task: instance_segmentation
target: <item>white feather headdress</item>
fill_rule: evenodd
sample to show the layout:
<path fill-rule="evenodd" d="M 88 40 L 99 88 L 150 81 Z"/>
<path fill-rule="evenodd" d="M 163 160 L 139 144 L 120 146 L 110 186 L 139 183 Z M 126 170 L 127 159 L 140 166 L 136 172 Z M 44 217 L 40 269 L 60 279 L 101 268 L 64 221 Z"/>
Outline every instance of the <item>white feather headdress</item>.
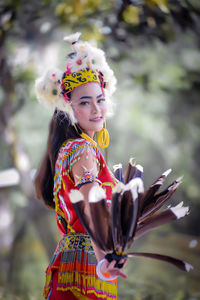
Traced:
<path fill-rule="evenodd" d="M 93 46 L 87 42 L 79 41 L 80 34 L 82 33 L 78 32 L 77 33 L 64 37 L 64 40 L 69 42 L 72 44 L 73 52 L 69 56 L 67 63 L 68 69 L 72 73 L 76 73 L 81 70 L 88 68 L 102 73 L 105 84 L 104 90 L 106 98 L 107 106 L 107 116 L 111 115 L 113 111 L 113 104 L 111 101 L 111 97 L 115 90 L 116 83 L 116 79 L 113 72 L 107 63 L 105 57 L 104 51 Z M 43 76 L 36 80 L 35 85 L 36 94 L 39 102 L 43 103 L 49 108 L 54 110 L 56 108 L 63 111 L 67 112 L 73 124 L 77 122 L 73 112 L 70 102 L 66 100 L 62 93 L 62 78 L 63 72 L 57 69 L 49 69 Z"/>

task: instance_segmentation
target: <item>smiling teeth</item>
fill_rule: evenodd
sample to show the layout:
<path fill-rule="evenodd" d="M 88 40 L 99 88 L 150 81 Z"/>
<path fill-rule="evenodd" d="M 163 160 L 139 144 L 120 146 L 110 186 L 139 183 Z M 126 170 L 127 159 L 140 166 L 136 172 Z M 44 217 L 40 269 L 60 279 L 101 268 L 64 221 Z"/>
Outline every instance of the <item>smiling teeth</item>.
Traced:
<path fill-rule="evenodd" d="M 95 118 L 90 120 L 97 120 L 102 119 L 102 117 L 99 117 Z"/>

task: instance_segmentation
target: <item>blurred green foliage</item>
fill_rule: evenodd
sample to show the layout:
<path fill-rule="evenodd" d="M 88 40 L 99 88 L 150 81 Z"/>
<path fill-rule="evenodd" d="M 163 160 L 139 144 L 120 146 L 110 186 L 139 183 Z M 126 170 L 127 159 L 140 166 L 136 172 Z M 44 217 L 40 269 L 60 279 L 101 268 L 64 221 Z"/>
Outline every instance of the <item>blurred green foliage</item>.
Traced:
<path fill-rule="evenodd" d="M 184 174 L 183 183 L 171 201 L 176 203 L 182 200 L 191 207 L 191 214 L 185 219 L 161 228 L 134 243 L 134 250 L 159 252 L 177 256 L 194 264 L 196 270 L 186 274 L 162 263 L 140 259 L 131 260 L 127 267 L 128 280 L 119 280 L 119 298 L 128 300 L 153 299 L 191 300 L 200 299 L 198 283 L 200 279 L 199 268 L 199 236 L 200 230 L 199 219 L 200 203 L 199 199 L 200 191 L 199 183 L 200 177 L 200 108 L 199 104 L 200 84 L 200 21 L 200 5 L 198 0 L 169 1 L 165 0 L 136 0 L 116 1 L 68 0 L 64 1 L 50 0 L 15 0 L 0 1 L 0 133 L 1 137 L 0 148 L 1 154 L 0 169 L 4 170 L 15 166 L 10 144 L 9 128 L 13 126 L 17 141 L 27 154 L 30 161 L 31 170 L 37 168 L 46 146 L 50 113 L 37 103 L 34 92 L 34 80 L 43 70 L 54 64 L 64 70 L 66 54 L 70 48 L 62 42 L 63 36 L 76 31 L 81 31 L 84 39 L 96 41 L 106 52 L 109 63 L 115 72 L 119 83 L 114 98 L 116 105 L 114 117 L 107 123 L 111 137 L 111 144 L 108 151 L 109 166 L 121 162 L 126 165 L 130 157 L 135 157 L 136 162 L 144 166 L 144 182 L 147 187 L 164 171 L 170 167 L 174 170 L 168 183 Z M 49 259 L 44 246 L 33 223 L 26 223 L 26 230 L 13 249 L 13 241 L 30 204 L 20 186 L 0 189 L 0 212 L 0 240 L 1 244 L 0 257 L 0 299 L 9 300 L 27 300 L 42 299 L 42 288 L 44 280 L 44 271 Z M 48 216 L 54 236 L 58 240 L 55 218 L 53 213 Z M 195 248 L 189 248 L 190 240 L 197 240 L 198 244 Z M 45 217 L 44 226 L 49 230 Z"/>

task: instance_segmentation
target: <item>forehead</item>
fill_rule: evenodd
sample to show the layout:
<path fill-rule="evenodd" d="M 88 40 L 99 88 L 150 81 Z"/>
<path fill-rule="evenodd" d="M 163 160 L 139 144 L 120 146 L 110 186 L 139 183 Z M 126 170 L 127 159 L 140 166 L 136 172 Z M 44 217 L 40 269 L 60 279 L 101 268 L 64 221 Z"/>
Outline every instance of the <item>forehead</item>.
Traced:
<path fill-rule="evenodd" d="M 97 96 L 101 94 L 102 92 L 101 88 L 99 84 L 95 82 L 90 82 L 92 83 L 87 83 L 78 87 L 73 90 L 71 94 L 71 98 L 75 98 L 83 96 Z"/>

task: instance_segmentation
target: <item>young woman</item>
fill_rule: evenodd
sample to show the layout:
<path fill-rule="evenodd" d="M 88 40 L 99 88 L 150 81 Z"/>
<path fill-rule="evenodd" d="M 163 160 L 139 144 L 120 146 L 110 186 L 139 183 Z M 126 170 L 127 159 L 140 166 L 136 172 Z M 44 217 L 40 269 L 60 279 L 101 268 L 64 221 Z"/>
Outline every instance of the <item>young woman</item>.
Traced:
<path fill-rule="evenodd" d="M 105 255 L 91 240 L 81 223 L 75 212 L 71 201 L 76 194 L 73 190 L 79 190 L 86 204 L 84 212 L 90 223 L 91 217 L 88 202 L 91 189 L 95 186 L 103 188 L 106 193 L 108 206 L 111 199 L 112 188 L 116 185 L 117 181 L 107 167 L 103 157 L 94 140 L 94 134 L 99 132 L 98 142 L 103 147 L 108 146 L 108 133 L 104 126 L 106 117 L 111 107 L 110 97 L 115 89 L 116 80 L 105 59 L 103 51 L 92 46 L 86 42 L 78 41 L 80 34 L 78 33 L 67 38 L 72 44 L 74 52 L 70 54 L 67 64 L 67 69 L 64 74 L 58 70 L 48 72 L 36 81 L 36 91 L 38 99 L 42 102 L 55 109 L 51 122 L 46 153 L 36 176 L 35 184 L 38 198 L 43 200 L 47 206 L 55 208 L 58 228 L 63 236 L 58 244 L 52 260 L 46 271 L 46 283 L 44 289 L 44 298 L 51 300 L 74 299 L 117 299 L 117 276 L 128 277 L 119 269 L 114 267 L 115 261 L 110 263 L 106 260 L 101 261 Z M 95 270 L 98 264 L 98 272 Z M 120 263 L 125 263 L 124 259 Z"/>

